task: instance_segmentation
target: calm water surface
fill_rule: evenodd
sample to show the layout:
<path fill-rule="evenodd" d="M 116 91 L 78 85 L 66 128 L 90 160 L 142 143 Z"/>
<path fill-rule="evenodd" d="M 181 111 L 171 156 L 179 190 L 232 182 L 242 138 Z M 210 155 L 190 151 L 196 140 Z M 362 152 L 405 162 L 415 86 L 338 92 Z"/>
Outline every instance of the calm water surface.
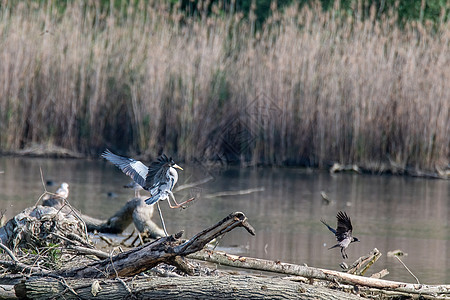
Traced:
<path fill-rule="evenodd" d="M 450 181 L 391 176 L 376 176 L 344 174 L 331 175 L 325 172 L 301 169 L 273 168 L 242 169 L 234 168 L 222 169 L 204 165 L 182 165 L 186 171 L 179 171 L 179 184 L 194 182 L 211 175 L 214 179 L 203 185 L 174 194 L 180 201 L 195 194 L 196 200 L 185 210 L 172 210 L 163 202 L 162 208 L 169 233 L 185 230 L 185 237 L 190 237 L 206 227 L 213 224 L 232 212 L 241 211 L 245 213 L 256 230 L 256 237 L 251 236 L 243 229 L 237 229 L 229 233 L 218 244 L 232 253 L 338 270 L 342 259 L 338 249 L 326 250 L 335 243 L 334 237 L 320 222 L 321 217 L 334 227 L 336 223 L 335 214 L 340 210 L 345 210 L 352 219 L 355 234 L 362 242 L 350 245 L 347 251 L 349 264 L 376 247 L 384 254 L 369 271 L 369 275 L 386 267 L 390 273 L 386 279 L 414 282 L 414 280 L 395 258 L 386 257 L 387 251 L 400 249 L 407 253 L 402 259 L 422 283 L 435 284 L 450 283 Z M 39 170 L 41 166 L 46 181 L 51 179 L 56 185 L 47 187 L 49 191 L 55 191 L 63 180 L 70 184 L 69 202 L 84 213 L 95 217 L 108 218 L 135 194 L 121 186 L 129 182 L 129 178 L 111 164 L 98 160 L 77 160 L 1 157 L 0 163 L 0 199 L 0 208 L 5 209 L 8 218 L 36 202 L 43 190 Z M 214 193 L 240 190 L 263 187 L 264 191 L 239 196 L 211 197 Z M 333 201 L 328 205 L 324 205 L 319 194 L 324 190 Z M 108 197 L 108 192 L 116 193 L 116 197 Z M 159 224 L 159 218 L 155 215 L 154 220 Z"/>

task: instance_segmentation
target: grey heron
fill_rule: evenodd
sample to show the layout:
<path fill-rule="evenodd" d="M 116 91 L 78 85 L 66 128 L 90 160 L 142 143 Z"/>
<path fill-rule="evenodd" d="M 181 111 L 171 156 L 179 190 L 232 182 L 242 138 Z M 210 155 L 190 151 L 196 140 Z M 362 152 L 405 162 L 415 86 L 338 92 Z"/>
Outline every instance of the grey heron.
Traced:
<path fill-rule="evenodd" d="M 64 181 L 61 185 L 61 187 L 57 189 L 56 194 L 61 197 L 67 199 L 69 195 L 69 184 L 65 182 Z"/>
<path fill-rule="evenodd" d="M 358 238 L 352 236 L 352 225 L 350 219 L 345 212 L 339 211 L 337 214 L 337 226 L 336 230 L 331 227 L 326 223 L 322 219 L 321 222 L 327 226 L 329 230 L 335 234 L 338 243 L 328 249 L 332 249 L 340 246 L 342 256 L 345 260 L 348 256 L 345 251 L 349 244 L 353 242 L 360 242 Z"/>
<path fill-rule="evenodd" d="M 161 200 L 167 200 L 170 208 L 178 208 L 191 201 L 195 198 L 188 199 L 182 203 L 178 204 L 172 192 L 174 186 L 178 180 L 178 174 L 176 169 L 184 170 L 174 162 L 172 158 L 168 158 L 164 153 L 148 166 L 139 161 L 130 158 L 119 156 L 107 149 L 103 152 L 102 156 L 122 170 L 125 174 L 129 176 L 139 185 L 145 190 L 149 191 L 152 196 L 144 201 L 149 205 L 154 204 Z M 165 225 L 160 210 L 159 210 L 162 223 L 165 231 Z M 170 198 L 172 198 L 174 205 L 171 205 Z"/>

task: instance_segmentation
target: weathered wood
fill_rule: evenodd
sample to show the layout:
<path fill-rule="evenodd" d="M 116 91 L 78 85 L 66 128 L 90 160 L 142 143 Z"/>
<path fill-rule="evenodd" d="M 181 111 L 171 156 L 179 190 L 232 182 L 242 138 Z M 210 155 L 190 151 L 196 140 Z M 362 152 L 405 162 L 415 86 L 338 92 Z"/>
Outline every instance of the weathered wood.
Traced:
<path fill-rule="evenodd" d="M 0 298 L 1 300 L 12 299 L 18 299 L 18 298 L 15 293 L 14 285 L 0 285 Z"/>
<path fill-rule="evenodd" d="M 133 198 L 126 203 L 123 207 L 107 220 L 100 220 L 84 215 L 82 216 L 87 225 L 88 231 L 95 231 L 105 233 L 121 233 L 133 222 L 140 233 L 141 232 L 147 232 L 151 238 L 158 238 L 165 235 L 162 229 L 155 223 L 151 220 L 154 210 L 154 206 L 147 205 L 144 198 Z"/>
<path fill-rule="evenodd" d="M 178 256 L 185 256 L 191 253 L 201 250 L 207 243 L 221 235 L 232 230 L 237 227 L 244 227 L 249 233 L 254 234 L 254 230 L 247 222 L 246 216 L 240 212 L 231 214 L 221 221 L 213 226 L 201 232 L 192 238 L 185 242 L 180 240 L 182 233 L 162 238 L 150 243 L 106 259 L 83 266 L 71 269 L 54 272 L 53 275 L 66 277 L 87 278 L 109 278 L 119 276 L 133 276 L 151 268 L 163 262 L 170 264 L 177 264 L 173 260 Z"/>
<path fill-rule="evenodd" d="M 280 262 L 254 258 L 232 255 L 223 252 L 206 250 L 202 250 L 187 257 L 235 267 L 242 268 L 281 273 L 291 275 L 302 276 L 308 278 L 344 283 L 363 286 L 371 288 L 390 290 L 403 293 L 436 296 L 450 296 L 450 285 L 434 285 L 416 284 L 392 281 L 365 277 L 336 271 L 310 267 Z"/>
<path fill-rule="evenodd" d="M 362 299 L 356 295 L 279 278 L 269 278 L 244 275 L 237 276 L 183 277 L 176 278 L 158 277 L 139 279 L 127 279 L 121 280 L 113 279 L 100 281 L 96 280 L 62 280 L 54 278 L 39 278 L 27 281 L 16 286 L 17 295 L 31 299 L 49 299 L 54 297 L 68 299 L 88 299 L 92 298 L 100 300 L 127 299 L 316 299 L 323 300 L 342 299 Z"/>
<path fill-rule="evenodd" d="M 109 254 L 103 251 L 97 249 L 93 249 L 77 246 L 70 246 L 66 249 L 72 250 L 76 253 L 79 254 L 88 255 L 92 255 L 97 257 L 101 259 L 109 258 L 110 256 Z"/>
<path fill-rule="evenodd" d="M 154 205 L 147 205 L 145 202 L 146 197 L 138 197 L 130 200 L 113 215 L 108 220 L 103 220 L 91 217 L 87 215 L 80 215 L 86 224 L 88 232 L 92 232 L 95 231 L 103 233 L 111 233 L 115 234 L 122 233 L 132 222 L 140 232 L 147 232 L 151 238 L 158 238 L 165 235 L 162 229 L 155 223 L 151 220 L 154 210 Z M 52 198 L 44 200 L 43 205 L 53 207 L 67 213 L 71 211 L 69 208 L 64 206 L 63 199 Z"/>
<path fill-rule="evenodd" d="M 207 199 L 215 198 L 220 197 L 234 196 L 241 195 L 245 195 L 257 192 L 261 192 L 265 190 L 265 188 L 263 187 L 257 187 L 259 188 L 254 188 L 242 190 L 232 191 L 225 191 L 209 194 L 204 195 L 203 197 Z"/>
<path fill-rule="evenodd" d="M 39 206 L 27 208 L 8 221 L 4 226 L 0 228 L 0 239 L 2 243 L 14 252 L 16 248 L 30 248 L 34 249 L 43 247 L 47 247 L 52 244 L 58 244 L 64 246 L 71 244 L 87 247 L 92 247 L 89 243 L 85 230 L 84 223 L 79 220 L 75 215 L 69 212 L 63 212 L 51 207 Z"/>
<path fill-rule="evenodd" d="M 390 272 L 386 269 L 382 269 L 382 270 L 378 272 L 373 274 L 369 277 L 374 278 L 380 279 L 388 275 L 389 273 Z"/>
<path fill-rule="evenodd" d="M 215 178 L 211 176 L 207 176 L 207 177 L 195 182 L 190 183 L 186 184 L 178 185 L 178 186 L 174 188 L 173 192 L 179 192 L 186 189 L 196 187 L 196 186 L 204 184 L 214 179 Z"/>
<path fill-rule="evenodd" d="M 374 248 L 369 254 L 361 257 L 352 264 L 346 272 L 350 274 L 363 275 L 364 275 L 367 270 L 380 258 L 382 254 L 381 253 L 377 248 Z"/>
<path fill-rule="evenodd" d="M 30 266 L 20 262 L 19 262 L 0 260 L 0 266 L 7 268 L 10 272 L 17 273 L 27 272 L 28 273 L 37 273 L 44 274 L 48 272 L 38 267 L 36 267 Z"/>

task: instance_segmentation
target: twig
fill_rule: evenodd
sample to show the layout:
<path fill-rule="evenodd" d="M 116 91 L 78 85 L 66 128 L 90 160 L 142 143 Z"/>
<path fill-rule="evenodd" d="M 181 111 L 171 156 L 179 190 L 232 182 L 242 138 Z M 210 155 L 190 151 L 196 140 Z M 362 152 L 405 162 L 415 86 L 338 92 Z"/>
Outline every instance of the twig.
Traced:
<path fill-rule="evenodd" d="M 109 256 L 110 263 L 115 273 L 117 279 L 118 278 L 119 278 L 118 272 L 117 271 L 114 265 L 114 263 L 112 257 L 114 253 L 114 249 L 112 249 Z"/>
<path fill-rule="evenodd" d="M 420 284 L 419 280 L 410 270 L 397 255 L 394 255 L 394 256 L 406 269 L 410 274 L 414 277 L 418 284 Z"/>
<path fill-rule="evenodd" d="M 127 237 L 121 241 L 121 244 L 125 245 L 125 242 L 129 240 L 134 234 L 136 230 L 135 227 L 132 231 L 132 233 Z"/>
<path fill-rule="evenodd" d="M 110 256 L 109 254 L 100 250 L 95 249 L 91 249 L 80 246 L 69 246 L 68 249 L 72 249 L 77 252 L 81 254 L 89 255 L 93 255 L 101 259 L 109 258 Z"/>
<path fill-rule="evenodd" d="M 382 278 L 389 274 L 389 271 L 386 269 L 384 269 L 380 271 L 371 275 L 370 277 L 373 278 L 381 279 Z"/>
<path fill-rule="evenodd" d="M 0 260 L 0 265 L 5 267 L 12 271 L 22 272 L 27 271 L 25 272 L 45 274 L 49 273 L 49 272 L 39 267 L 32 267 L 20 262 L 8 261 L 6 261 Z"/>
<path fill-rule="evenodd" d="M 100 234 L 98 234 L 98 236 L 99 238 L 110 246 L 113 246 L 114 244 L 114 242 L 110 239 Z"/>
<path fill-rule="evenodd" d="M 17 258 L 16 258 L 14 254 L 7 246 L 0 242 L 0 246 L 10 257 L 15 263 L 18 263 L 19 262 Z"/>
<path fill-rule="evenodd" d="M 73 241 L 65 237 L 60 235 L 53 232 L 49 233 L 57 238 L 61 239 L 69 243 L 70 244 L 76 245 L 77 244 Z"/>
<path fill-rule="evenodd" d="M 118 280 L 124 287 L 131 296 L 134 297 L 134 296 L 131 290 L 128 286 L 121 278 L 117 277 L 116 276 L 116 280 Z"/>
<path fill-rule="evenodd" d="M 256 192 L 260 192 L 265 190 L 265 188 L 263 187 L 259 187 L 257 188 L 253 188 L 244 190 L 232 191 L 226 191 L 209 194 L 205 195 L 204 198 L 209 198 L 207 199 L 218 197 L 231 196 L 240 195 L 244 195 Z"/>
<path fill-rule="evenodd" d="M 198 186 L 206 183 L 214 179 L 212 176 L 209 176 L 203 179 L 192 183 L 180 185 L 175 188 L 174 191 L 174 192 L 178 192 L 182 190 Z"/>
<path fill-rule="evenodd" d="M 63 277 L 59 277 L 59 278 L 61 281 L 60 283 L 67 289 L 76 296 L 78 296 L 78 294 L 72 287 L 68 285 L 66 281 Z"/>
<path fill-rule="evenodd" d="M 78 213 L 70 204 L 68 200 L 62 197 L 64 200 L 66 205 L 68 205 L 71 210 L 74 214 L 79 220 L 83 225 L 84 227 L 85 238 L 87 243 L 89 243 L 89 239 L 87 230 L 87 226 L 85 222 Z"/>
<path fill-rule="evenodd" d="M 41 182 L 42 183 L 44 191 L 47 192 L 46 187 L 44 181 L 43 174 L 41 166 L 40 167 Z"/>

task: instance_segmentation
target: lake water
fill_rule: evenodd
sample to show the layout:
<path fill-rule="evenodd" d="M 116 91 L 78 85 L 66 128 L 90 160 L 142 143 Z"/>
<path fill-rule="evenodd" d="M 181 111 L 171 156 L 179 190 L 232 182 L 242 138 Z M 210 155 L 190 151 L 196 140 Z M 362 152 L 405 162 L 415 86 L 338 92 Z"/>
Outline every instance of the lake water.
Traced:
<path fill-rule="evenodd" d="M 343 261 L 338 249 L 326 250 L 336 242 L 331 232 L 320 222 L 321 217 L 335 228 L 336 224 L 335 214 L 340 210 L 345 210 L 352 219 L 354 235 L 362 241 L 351 245 L 347 250 L 349 263 L 377 248 L 384 254 L 369 270 L 368 275 L 386 268 L 391 272 L 385 279 L 416 282 L 403 266 L 395 259 L 386 255 L 388 251 L 399 249 L 409 254 L 401 258 L 422 283 L 435 284 L 450 283 L 450 181 L 393 176 L 342 174 L 331 175 L 327 172 L 292 168 L 222 168 L 200 164 L 194 165 L 181 165 L 185 170 L 179 172 L 179 185 L 197 181 L 209 176 L 214 178 L 207 183 L 175 194 L 179 202 L 193 195 L 198 198 L 186 209 L 169 209 L 165 202 L 161 204 L 168 232 L 173 233 L 184 230 L 186 239 L 220 220 L 231 212 L 243 211 L 256 230 L 256 236 L 251 236 L 243 229 L 235 229 L 220 240 L 219 247 L 236 254 L 325 268 L 340 270 L 339 263 Z M 63 180 L 70 184 L 69 202 L 85 214 L 101 218 L 108 218 L 134 195 L 133 191 L 121 187 L 129 182 L 129 178 L 111 164 L 101 160 L 83 160 L 1 157 L 0 162 L 0 201 L 0 208 L 5 209 L 7 218 L 34 204 L 43 191 L 40 175 L 41 167 L 45 181 L 55 181 L 55 186 L 47 186 L 48 190 L 54 192 Z M 239 196 L 213 197 L 217 192 L 244 190 L 264 187 L 264 191 Z M 324 204 L 320 195 L 323 190 L 333 201 L 328 205 Z M 157 213 L 153 219 L 160 225 Z M 117 196 L 108 197 L 111 192 Z"/>

